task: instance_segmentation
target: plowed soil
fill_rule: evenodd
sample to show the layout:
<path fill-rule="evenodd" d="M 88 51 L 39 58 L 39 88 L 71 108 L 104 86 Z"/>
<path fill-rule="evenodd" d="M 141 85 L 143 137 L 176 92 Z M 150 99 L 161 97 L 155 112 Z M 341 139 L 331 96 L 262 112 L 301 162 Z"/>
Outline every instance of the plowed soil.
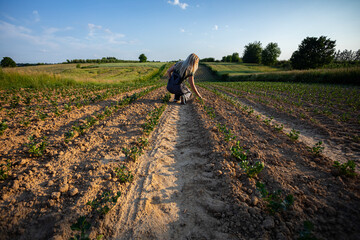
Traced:
<path fill-rule="evenodd" d="M 211 118 L 197 99 L 186 105 L 169 103 L 156 129 L 149 137 L 150 146 L 136 162 L 127 160 L 120 149 L 128 147 L 143 135 L 142 126 L 151 110 L 161 105 L 161 97 L 167 92 L 163 86 L 118 111 L 68 144 L 63 144 L 56 138 L 58 129 L 67 124 L 66 117 L 54 120 L 54 127 L 51 120 L 36 129 L 40 132 L 45 132 L 52 141 L 47 154 L 40 158 L 30 158 L 22 153 L 20 144 L 22 136 L 20 132 L 15 134 L 8 131 L 1 137 L 2 144 L 1 153 L 2 160 L 10 158 L 15 162 L 8 178 L 0 183 L 0 239 L 68 239 L 81 232 L 70 229 L 80 216 L 85 216 L 91 227 L 85 230 L 91 239 L 101 238 L 106 239 L 296 239 L 307 234 L 320 239 L 360 239 L 360 191 L 358 177 L 348 178 L 334 173 L 331 160 L 323 155 L 315 156 L 307 151 L 305 143 L 291 140 L 284 134 L 244 113 L 239 109 L 204 88 L 198 88 L 205 99 L 204 104 L 214 110 Z M 235 141 L 226 141 L 218 128 L 219 124 L 226 125 L 248 153 L 249 162 L 262 161 L 266 167 L 257 177 L 249 178 L 231 155 L 230 148 Z M 271 213 L 256 184 L 260 180 L 270 192 L 280 190 L 285 195 L 294 195 L 294 202 L 288 209 Z M 87 203 L 108 190 L 112 193 L 121 191 L 121 195 L 108 213 L 103 215 L 93 210 Z M 134 176 L 133 182 L 122 183 L 116 178 L 114 169 L 125 163 Z M 315 227 L 311 230 L 303 228 L 304 221 L 310 221 Z M 202 66 L 198 76 L 211 76 Z M 86 113 L 80 114 L 72 119 L 85 118 Z"/>

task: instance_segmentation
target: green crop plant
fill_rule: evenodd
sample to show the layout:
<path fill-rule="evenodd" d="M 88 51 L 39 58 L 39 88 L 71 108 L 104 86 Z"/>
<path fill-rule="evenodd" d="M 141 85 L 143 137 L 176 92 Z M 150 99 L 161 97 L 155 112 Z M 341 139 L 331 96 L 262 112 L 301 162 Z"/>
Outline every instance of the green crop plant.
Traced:
<path fill-rule="evenodd" d="M 98 212 L 102 215 L 104 215 L 108 213 L 116 203 L 118 199 L 121 195 L 121 192 L 117 192 L 116 194 L 109 192 L 111 191 L 106 191 L 99 195 L 93 200 L 86 203 L 86 205 L 88 205 L 94 210 Z"/>
<path fill-rule="evenodd" d="M 224 134 L 224 140 L 228 142 L 236 139 L 236 136 L 232 133 L 230 129 L 228 129 L 226 125 L 223 125 L 219 123 L 217 123 L 217 127 L 220 132 Z"/>
<path fill-rule="evenodd" d="M 161 99 L 163 103 L 168 103 L 170 100 L 171 96 L 168 92 L 166 95 L 165 93 L 165 96 Z"/>
<path fill-rule="evenodd" d="M 138 140 L 138 145 L 142 148 L 146 148 L 149 144 L 149 142 L 147 138 L 140 137 Z"/>
<path fill-rule="evenodd" d="M 270 125 L 270 123 L 273 119 L 273 117 L 269 117 L 271 118 L 268 118 L 262 121 L 267 125 Z"/>
<path fill-rule="evenodd" d="M 236 145 L 230 147 L 231 155 L 237 159 L 237 160 L 242 162 L 247 160 L 247 158 L 249 151 L 247 150 L 245 151 L 241 145 L 240 147 L 240 141 L 236 141 Z"/>
<path fill-rule="evenodd" d="M 11 169 L 12 165 L 9 159 L 8 160 L 7 158 L 6 163 L 4 163 L 0 164 L 0 180 L 4 180 L 8 178 L 8 173 Z"/>
<path fill-rule="evenodd" d="M 70 140 L 71 139 L 75 136 L 75 132 L 72 130 L 70 130 L 64 134 L 65 138 L 64 142 L 65 141 L 67 144 Z"/>
<path fill-rule="evenodd" d="M 287 210 L 290 206 L 292 206 L 294 202 L 294 198 L 291 194 L 284 196 L 284 195 L 281 190 L 278 190 L 271 193 L 268 192 L 264 184 L 260 182 L 256 183 L 257 188 L 261 194 L 263 199 L 267 202 L 267 206 L 266 204 L 267 209 L 272 215 L 278 212 Z"/>
<path fill-rule="evenodd" d="M 4 131 L 8 128 L 7 121 L 7 119 L 3 119 L 0 124 L 0 135 L 3 135 Z"/>
<path fill-rule="evenodd" d="M 36 113 L 39 119 L 43 121 L 48 117 L 48 114 L 46 113 L 44 113 L 40 111 L 36 111 Z"/>
<path fill-rule="evenodd" d="M 75 235 L 75 236 L 70 238 L 70 240 L 90 240 L 88 232 L 87 234 L 86 232 L 90 229 L 91 225 L 87 220 L 86 222 L 86 217 L 84 216 L 80 216 L 82 217 L 79 217 L 76 223 L 71 225 L 71 230 L 76 231 L 80 231 L 80 234 Z"/>
<path fill-rule="evenodd" d="M 304 221 L 303 224 L 303 229 L 300 233 L 299 235 L 300 235 L 298 239 L 296 240 L 317 240 L 316 236 L 315 238 L 314 236 L 312 232 L 313 232 L 314 228 L 314 224 L 312 222 L 308 221 Z"/>
<path fill-rule="evenodd" d="M 125 165 L 120 165 L 120 167 L 115 168 L 115 173 L 120 182 L 121 183 L 132 182 L 134 177 L 129 170 Z"/>
<path fill-rule="evenodd" d="M 301 132 L 294 129 L 293 129 L 287 134 L 286 134 L 290 139 L 294 141 L 298 140 L 300 133 Z"/>
<path fill-rule="evenodd" d="M 28 127 L 30 124 L 30 119 L 27 117 L 22 117 L 21 121 L 20 119 L 20 124 L 24 126 L 24 127 Z"/>
<path fill-rule="evenodd" d="M 213 119 L 216 117 L 215 110 L 211 107 L 207 107 L 209 106 L 204 105 L 204 109 L 209 117 L 212 119 Z"/>
<path fill-rule="evenodd" d="M 124 147 L 123 149 L 122 147 L 122 151 L 125 155 L 126 160 L 127 159 L 135 162 L 142 153 L 142 149 L 137 146 L 134 146 L 129 149 Z"/>
<path fill-rule="evenodd" d="M 30 143 L 27 144 L 29 149 L 28 148 L 28 153 L 33 157 L 38 157 L 43 155 L 48 144 L 45 136 L 44 138 L 43 136 L 42 141 L 39 142 L 35 141 L 35 137 L 34 135 L 30 136 L 28 136 L 30 137 L 28 138 L 30 142 Z"/>
<path fill-rule="evenodd" d="M 259 161 L 255 162 L 254 165 L 250 165 L 248 161 L 247 160 L 239 162 L 239 166 L 243 169 L 249 178 L 252 178 L 259 174 L 264 168 L 264 163 Z"/>
<path fill-rule="evenodd" d="M 278 124 L 274 124 L 274 129 L 277 131 L 281 132 L 282 131 L 284 127 L 283 124 L 279 125 Z"/>
<path fill-rule="evenodd" d="M 20 97 L 16 95 L 12 97 L 9 103 L 11 108 L 15 108 L 19 106 L 20 104 Z"/>
<path fill-rule="evenodd" d="M 324 142 L 320 141 L 318 142 L 311 148 L 312 147 L 307 147 L 308 151 L 312 153 L 316 156 L 319 156 L 322 152 L 324 150 L 324 146 L 323 148 L 322 143 Z"/>
<path fill-rule="evenodd" d="M 339 175 L 344 175 L 350 177 L 354 177 L 358 174 L 355 171 L 356 166 L 355 161 L 351 160 L 348 160 L 346 163 L 340 164 L 340 162 L 336 161 L 334 161 L 333 167 L 334 167 L 339 171 Z"/>
<path fill-rule="evenodd" d="M 71 103 L 67 104 L 64 104 L 64 109 L 68 111 L 69 113 L 72 109 Z"/>
<path fill-rule="evenodd" d="M 33 98 L 33 96 L 29 95 L 31 96 L 26 96 L 23 101 L 25 103 L 23 104 L 30 105 L 31 101 Z"/>

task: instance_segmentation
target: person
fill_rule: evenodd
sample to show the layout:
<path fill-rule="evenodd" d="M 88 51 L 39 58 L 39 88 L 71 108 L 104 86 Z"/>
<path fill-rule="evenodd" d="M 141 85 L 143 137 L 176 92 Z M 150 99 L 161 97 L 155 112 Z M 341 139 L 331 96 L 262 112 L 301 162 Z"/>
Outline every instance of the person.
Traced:
<path fill-rule="evenodd" d="M 192 97 L 191 91 L 187 88 L 185 84 L 185 80 L 188 79 L 190 86 L 193 91 L 198 97 L 202 98 L 195 85 L 194 80 L 194 75 L 198 68 L 199 58 L 196 54 L 192 53 L 187 58 L 185 61 L 180 61 L 168 69 L 167 72 L 169 78 L 167 86 L 167 90 L 171 93 L 175 94 L 174 102 L 181 102 L 181 104 L 186 104 Z"/>

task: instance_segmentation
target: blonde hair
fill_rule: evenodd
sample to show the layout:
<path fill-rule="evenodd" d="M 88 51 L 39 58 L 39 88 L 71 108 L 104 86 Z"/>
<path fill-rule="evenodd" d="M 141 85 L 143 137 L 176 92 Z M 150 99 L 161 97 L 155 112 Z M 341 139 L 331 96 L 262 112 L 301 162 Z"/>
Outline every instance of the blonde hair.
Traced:
<path fill-rule="evenodd" d="M 198 68 L 199 58 L 196 54 L 193 53 L 189 55 L 185 61 L 183 61 L 180 70 L 180 75 L 183 76 L 184 76 L 187 71 L 188 74 L 192 73 L 190 74 L 194 75 Z"/>

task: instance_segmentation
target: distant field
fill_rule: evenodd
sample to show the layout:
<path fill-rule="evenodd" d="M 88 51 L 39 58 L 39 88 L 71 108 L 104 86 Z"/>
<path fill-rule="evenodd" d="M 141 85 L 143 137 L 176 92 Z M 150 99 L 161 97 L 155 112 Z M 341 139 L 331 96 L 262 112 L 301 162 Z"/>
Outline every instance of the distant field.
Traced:
<path fill-rule="evenodd" d="M 230 63 L 216 62 L 212 62 L 210 63 L 206 63 L 204 64 L 208 66 L 214 71 L 218 73 L 216 74 L 223 75 L 227 74 L 230 76 L 235 76 L 253 74 L 258 73 L 271 72 L 280 71 L 281 69 L 273 67 L 265 66 L 257 64 L 243 63 Z"/>
<path fill-rule="evenodd" d="M 150 77 L 158 71 L 160 67 L 164 65 L 164 63 L 157 62 L 155 63 L 118 63 L 96 64 L 80 64 L 80 67 L 76 67 L 78 64 L 62 64 L 46 65 L 22 67 L 2 70 L 6 73 L 14 73 L 12 72 L 30 74 L 55 74 L 62 78 L 68 78 L 83 82 L 91 82 L 112 83 L 136 80 L 141 78 L 142 79 Z"/>

